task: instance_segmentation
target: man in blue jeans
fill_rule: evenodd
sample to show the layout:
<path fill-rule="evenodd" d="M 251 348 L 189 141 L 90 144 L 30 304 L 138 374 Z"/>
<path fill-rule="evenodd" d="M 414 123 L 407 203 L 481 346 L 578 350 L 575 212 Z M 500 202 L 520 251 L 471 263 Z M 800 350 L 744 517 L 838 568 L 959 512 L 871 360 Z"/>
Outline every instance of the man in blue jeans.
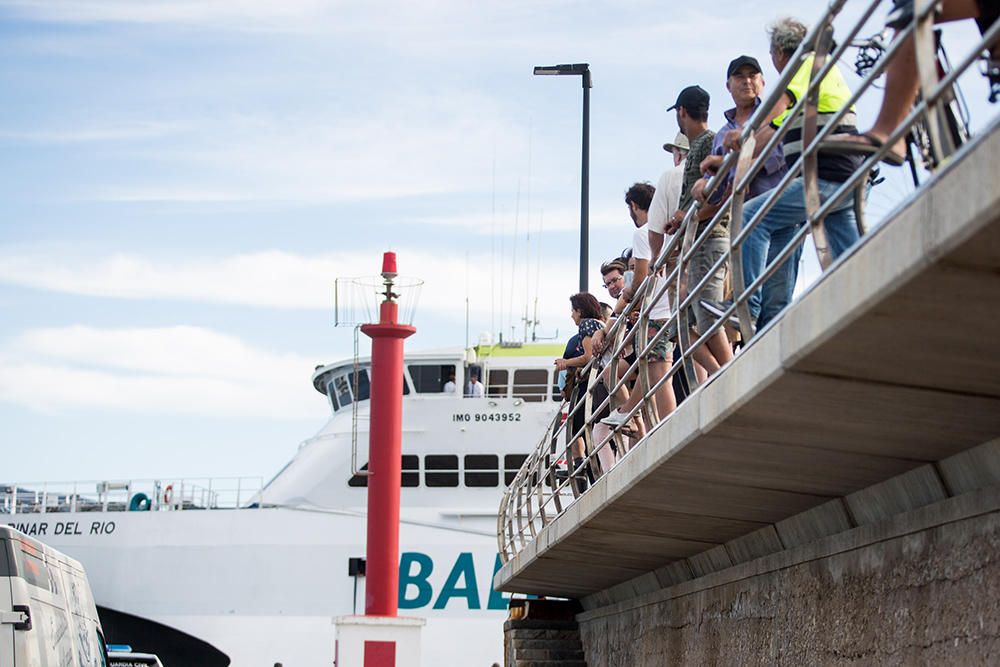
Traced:
<path fill-rule="evenodd" d="M 807 220 L 803 180 L 800 176 L 792 181 L 745 239 L 742 248 L 744 284 L 749 287 L 788 245 Z M 778 129 L 786 122 L 791 124 L 781 143 L 789 170 L 801 158 L 803 113 L 789 119 L 789 111 L 808 90 L 814 58 L 811 54 L 804 61 L 788 85 L 784 95 L 770 113 L 771 122 L 757 130 L 755 136 L 758 149 L 763 148 Z M 747 301 L 759 331 L 791 301 L 795 286 L 801 249 L 800 244 L 779 268 Z M 853 194 L 844 198 L 825 218 L 824 226 L 832 255 L 836 258 L 851 246 L 859 237 L 857 229 Z M 818 183 L 821 202 L 826 202 L 861 165 L 863 159 L 860 155 L 820 153 L 818 157 Z M 781 19 L 769 28 L 770 52 L 773 64 L 779 72 L 783 71 L 807 33 L 807 26 L 794 19 Z M 834 66 L 820 84 L 818 111 L 819 132 L 849 100 L 851 93 L 838 67 Z M 744 226 L 748 225 L 773 192 L 766 192 L 744 203 Z M 853 107 L 840 121 L 834 132 L 841 134 L 858 134 Z M 733 130 L 726 138 L 726 147 L 738 149 L 740 130 Z"/>

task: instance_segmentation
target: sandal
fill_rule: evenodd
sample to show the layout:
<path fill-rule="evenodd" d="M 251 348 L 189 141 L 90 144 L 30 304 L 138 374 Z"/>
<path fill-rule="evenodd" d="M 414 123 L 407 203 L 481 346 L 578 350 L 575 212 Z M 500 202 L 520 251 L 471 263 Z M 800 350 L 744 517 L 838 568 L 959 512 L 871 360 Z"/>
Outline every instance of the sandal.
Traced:
<path fill-rule="evenodd" d="M 870 134 L 866 133 L 857 135 L 847 134 L 841 134 L 833 135 L 820 144 L 820 151 L 835 154 L 856 154 L 871 155 L 883 148 L 883 142 Z M 907 158 L 903 155 L 890 150 L 882 156 L 881 161 L 894 166 L 901 166 L 905 164 Z"/>

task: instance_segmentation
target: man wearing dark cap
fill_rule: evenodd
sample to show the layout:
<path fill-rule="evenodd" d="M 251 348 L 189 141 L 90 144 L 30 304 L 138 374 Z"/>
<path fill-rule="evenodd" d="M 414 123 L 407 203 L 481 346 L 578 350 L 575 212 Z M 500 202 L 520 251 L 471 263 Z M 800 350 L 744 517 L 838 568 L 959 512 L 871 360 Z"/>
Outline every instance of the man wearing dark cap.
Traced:
<path fill-rule="evenodd" d="M 710 95 L 699 86 L 690 86 L 681 91 L 676 102 L 669 110 L 676 109 L 679 126 L 690 142 L 691 149 L 686 162 L 679 209 L 666 225 L 666 232 L 672 234 L 678 230 L 686 210 L 693 202 L 695 185 L 703 178 L 700 165 L 711 153 L 715 134 L 707 126 Z M 713 227 L 705 241 L 695 249 L 687 265 L 687 285 L 692 288 L 702 281 L 716 262 L 729 252 L 728 227 L 718 224 Z M 692 307 L 695 323 L 691 338 L 697 341 L 708 329 L 716 319 L 701 307 L 700 300 L 718 301 L 722 299 L 726 268 L 724 264 L 713 273 L 702 289 L 696 294 Z M 724 331 L 719 329 L 702 345 L 694 349 L 693 356 L 698 366 L 697 370 L 701 380 L 715 372 L 733 356 Z M 694 221 L 698 224 L 696 235 L 701 236 L 716 210 L 703 206 L 695 215 Z"/>
<path fill-rule="evenodd" d="M 704 177 L 695 185 L 695 197 L 705 203 L 703 191 L 722 163 L 727 150 L 724 146 L 725 137 L 732 131 L 739 132 L 761 105 L 761 94 L 765 84 L 759 62 L 751 56 L 742 55 L 731 61 L 727 69 L 726 87 L 732 97 L 735 107 L 724 112 L 726 123 L 715 136 L 711 155 L 702 162 L 701 169 Z M 771 190 L 779 184 L 787 169 L 780 145 L 775 147 L 747 188 L 746 198 L 750 199 Z M 728 189 L 732 187 L 735 170 L 733 166 L 726 178 L 708 199 L 707 205 L 715 211 L 724 200 Z M 720 314 L 725 311 L 728 304 L 706 298 L 701 306 L 714 314 Z M 785 289 L 781 285 L 769 284 L 764 289 Z M 772 246 L 778 253 L 788 241 Z M 728 229 L 729 217 L 728 212 L 723 215 L 724 223 Z"/>

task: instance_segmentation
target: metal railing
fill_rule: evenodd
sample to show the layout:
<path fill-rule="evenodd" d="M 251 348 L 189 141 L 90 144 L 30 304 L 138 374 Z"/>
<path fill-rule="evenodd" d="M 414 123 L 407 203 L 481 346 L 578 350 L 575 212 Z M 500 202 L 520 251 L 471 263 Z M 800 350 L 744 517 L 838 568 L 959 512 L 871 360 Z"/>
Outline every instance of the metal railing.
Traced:
<path fill-rule="evenodd" d="M 234 477 L 230 478 L 205 478 L 122 480 L 22 483 L 0 484 L 0 513 L 9 515 L 72 512 L 171 511 L 257 508 L 264 505 L 262 499 L 263 477 Z"/>
<path fill-rule="evenodd" d="M 933 23 L 939 1 L 917 0 L 913 20 L 901 30 L 875 64 L 869 67 L 847 103 L 837 111 L 823 114 L 828 119 L 821 129 L 818 122 L 819 84 L 850 48 L 856 48 L 859 33 L 884 19 L 874 17 L 878 9 L 892 6 L 888 0 L 850 1 L 863 8 L 859 17 L 834 44 L 832 26 L 850 0 L 834 0 L 794 53 L 770 93 L 743 128 L 739 150 L 730 151 L 705 188 L 707 198 L 722 187 L 730 170 L 735 170 L 732 187 L 708 222 L 697 219 L 706 206 L 695 200 L 686 211 L 679 231 L 668 240 L 626 309 L 607 330 L 605 354 L 597 353 L 578 374 L 577 386 L 505 492 L 498 515 L 497 535 L 500 556 L 504 563 L 518 553 L 592 484 L 671 417 L 659 414 L 654 398 L 658 390 L 680 373 L 693 393 L 700 385 L 694 354 L 733 317 L 739 322 L 729 330 L 728 339 L 739 338 L 745 347 L 756 333 L 748 301 L 798 251 L 811 234 L 821 269 L 828 270 L 834 262 L 823 221 L 851 196 L 861 245 L 868 228 L 864 207 L 872 172 L 895 144 L 918 126 L 929 140 L 934 166 L 943 164 L 957 149 L 942 109 L 953 96 L 957 78 L 974 64 L 986 48 L 999 42 L 1000 21 L 994 23 L 955 65 L 940 77 Z M 915 48 L 920 95 L 909 114 L 879 149 L 866 156 L 855 172 L 824 200 L 819 194 L 818 159 L 821 146 L 911 38 Z M 783 249 L 769 258 L 763 271 L 745 285 L 742 253 L 746 242 L 793 182 L 801 178 L 806 216 Z M 774 189 L 757 197 L 763 202 L 749 219 L 744 221 L 744 203 L 748 187 L 797 119 L 801 119 L 802 153 Z M 719 318 L 701 334 L 691 328 L 688 312 L 715 273 L 728 268 L 734 298 Z M 769 112 L 778 104 L 795 73 L 813 56 L 809 91 L 796 100 L 783 122 L 758 152 L 757 138 L 770 120 Z M 729 217 L 729 248 L 695 285 L 689 279 L 690 263 L 728 213 Z M 681 354 L 658 379 L 650 374 L 648 354 L 663 336 L 675 337 Z M 620 401 L 615 397 L 632 382 L 642 396 L 622 425 L 608 426 L 599 420 Z M 650 337 L 649 318 L 651 306 L 672 293 L 670 319 Z M 635 358 L 623 372 L 618 366 L 629 346 L 634 346 Z"/>

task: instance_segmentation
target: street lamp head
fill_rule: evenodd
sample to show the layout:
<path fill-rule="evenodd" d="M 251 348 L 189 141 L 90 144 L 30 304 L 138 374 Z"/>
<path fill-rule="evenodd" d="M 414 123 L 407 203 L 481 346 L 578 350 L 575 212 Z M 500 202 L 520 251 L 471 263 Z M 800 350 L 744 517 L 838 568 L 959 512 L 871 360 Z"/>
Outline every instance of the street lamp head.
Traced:
<path fill-rule="evenodd" d="M 536 66 L 533 70 L 533 75 L 583 75 L 589 71 L 589 63 L 577 63 L 575 64 L 562 64 L 551 66 Z"/>

